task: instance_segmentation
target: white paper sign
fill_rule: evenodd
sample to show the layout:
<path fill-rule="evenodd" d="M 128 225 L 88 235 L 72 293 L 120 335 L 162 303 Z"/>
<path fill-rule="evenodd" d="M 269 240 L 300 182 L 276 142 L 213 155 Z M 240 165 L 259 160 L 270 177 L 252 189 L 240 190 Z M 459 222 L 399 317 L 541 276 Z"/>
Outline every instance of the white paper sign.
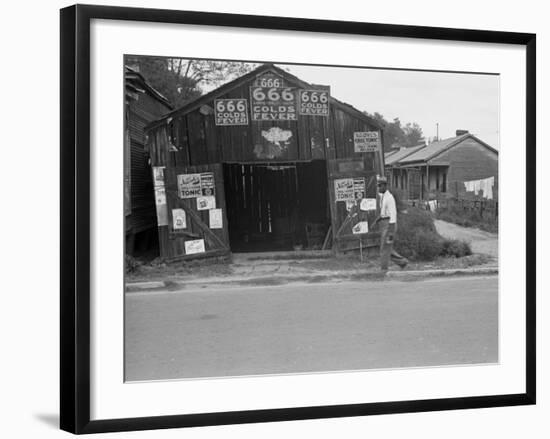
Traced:
<path fill-rule="evenodd" d="M 376 199 L 374 198 L 368 198 L 366 199 L 362 199 L 360 205 L 360 209 L 364 211 L 375 210 L 376 210 Z"/>
<path fill-rule="evenodd" d="M 354 151 L 358 153 L 367 152 L 373 152 L 379 150 L 380 146 L 380 140 L 378 131 L 369 131 L 365 132 L 354 132 Z"/>
<path fill-rule="evenodd" d="M 154 167 L 152 168 L 153 172 L 153 176 L 154 186 L 157 187 L 161 187 L 165 186 L 164 179 L 164 171 L 165 167 L 163 166 L 159 166 L 161 167 Z"/>
<path fill-rule="evenodd" d="M 190 254 L 204 253 L 205 252 L 205 248 L 204 241 L 203 239 L 197 239 L 199 240 L 185 241 L 185 253 L 189 255 Z"/>
<path fill-rule="evenodd" d="M 353 178 L 345 178 L 343 179 L 337 179 L 334 181 L 335 189 L 335 197 L 336 201 L 352 201 L 355 199 L 354 195 L 354 191 Z"/>
<path fill-rule="evenodd" d="M 181 209 L 172 209 L 173 229 L 175 230 L 184 229 L 187 227 L 186 224 L 186 215 L 185 210 Z"/>
<path fill-rule="evenodd" d="M 354 225 L 352 229 L 353 234 L 361 234 L 368 233 L 368 222 L 366 221 L 361 221 Z"/>
<path fill-rule="evenodd" d="M 178 193 L 180 198 L 194 198 L 202 195 L 201 186 L 201 174 L 182 174 L 177 176 L 178 189 Z"/>
<path fill-rule="evenodd" d="M 213 196 L 203 196 L 205 197 L 200 196 L 202 197 L 197 197 L 197 209 L 200 210 L 206 210 L 215 209 L 216 207 L 215 197 Z"/>
<path fill-rule="evenodd" d="M 223 222 L 222 209 L 215 209 L 217 208 L 209 210 L 209 220 L 210 228 L 213 229 L 222 229 L 223 227 Z"/>

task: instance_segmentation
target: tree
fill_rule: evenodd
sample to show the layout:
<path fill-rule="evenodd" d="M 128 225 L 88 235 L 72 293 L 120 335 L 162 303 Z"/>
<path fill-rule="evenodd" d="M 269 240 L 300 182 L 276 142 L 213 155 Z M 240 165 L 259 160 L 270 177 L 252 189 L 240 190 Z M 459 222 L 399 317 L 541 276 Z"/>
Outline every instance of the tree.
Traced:
<path fill-rule="evenodd" d="M 202 95 L 207 91 L 246 73 L 252 70 L 256 65 L 251 63 L 187 59 L 177 58 L 168 58 L 141 56 L 133 56 L 126 59 L 126 64 L 137 69 L 153 87 L 166 97 L 175 107 L 180 107 Z"/>
<path fill-rule="evenodd" d="M 367 112 L 363 112 L 367 115 L 379 123 L 384 127 L 383 139 L 386 150 L 399 147 L 406 147 L 415 146 L 424 141 L 424 139 L 421 127 L 416 123 L 408 123 L 403 127 L 399 118 L 394 118 L 392 122 L 387 121 L 384 116 L 377 112 L 370 114 Z"/>
<path fill-rule="evenodd" d="M 403 140 L 403 146 L 409 147 L 414 146 L 424 143 L 425 141 L 421 127 L 416 123 L 407 123 L 403 130 L 404 137 Z"/>

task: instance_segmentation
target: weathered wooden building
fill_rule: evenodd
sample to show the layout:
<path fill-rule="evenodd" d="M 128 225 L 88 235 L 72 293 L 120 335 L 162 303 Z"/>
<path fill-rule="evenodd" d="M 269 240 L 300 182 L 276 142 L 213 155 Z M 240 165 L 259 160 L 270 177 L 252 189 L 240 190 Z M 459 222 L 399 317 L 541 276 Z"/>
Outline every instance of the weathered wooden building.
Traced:
<path fill-rule="evenodd" d="M 156 242 L 156 231 L 157 227 L 151 167 L 149 161 L 149 155 L 145 148 L 145 138 L 144 127 L 173 109 L 167 100 L 160 93 L 150 86 L 140 73 L 129 67 L 125 67 L 125 129 L 124 160 L 125 214 L 126 254 L 134 254 L 134 250 L 144 250 L 152 245 L 152 241 Z"/>
<path fill-rule="evenodd" d="M 310 84 L 271 64 L 267 64 L 218 88 L 147 126 L 147 144 L 154 171 L 161 255 L 167 259 L 186 258 L 227 254 L 232 251 L 266 251 L 329 247 L 341 250 L 362 246 L 375 246 L 378 241 L 377 233 L 365 233 L 364 220 L 376 214 L 376 174 L 383 174 L 384 169 L 381 125 L 357 109 L 334 98 L 328 86 Z"/>
<path fill-rule="evenodd" d="M 498 199 L 498 151 L 475 136 L 463 130 L 457 130 L 456 136 L 426 145 L 409 148 L 404 148 L 386 157 L 386 174 L 392 187 L 398 190 L 407 198 L 425 200 L 448 197 L 461 197 L 468 194 L 470 188 L 474 188 L 476 183 L 480 182 L 488 191 L 477 191 L 480 195 L 488 196 L 485 192 L 489 193 L 491 199 Z"/>

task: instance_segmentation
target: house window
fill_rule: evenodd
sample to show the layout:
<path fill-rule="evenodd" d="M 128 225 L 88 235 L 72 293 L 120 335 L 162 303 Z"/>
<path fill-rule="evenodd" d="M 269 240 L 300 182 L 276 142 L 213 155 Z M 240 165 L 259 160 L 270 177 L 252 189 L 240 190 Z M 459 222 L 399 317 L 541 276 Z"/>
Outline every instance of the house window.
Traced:
<path fill-rule="evenodd" d="M 443 172 L 442 175 L 442 179 L 441 192 L 446 192 L 447 190 L 447 177 L 446 172 Z"/>

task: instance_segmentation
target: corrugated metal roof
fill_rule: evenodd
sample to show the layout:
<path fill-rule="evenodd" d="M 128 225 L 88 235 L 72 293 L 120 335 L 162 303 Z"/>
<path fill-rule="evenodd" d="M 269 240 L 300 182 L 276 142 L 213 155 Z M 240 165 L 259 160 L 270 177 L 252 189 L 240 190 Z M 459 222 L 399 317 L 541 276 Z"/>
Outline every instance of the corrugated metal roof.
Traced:
<path fill-rule="evenodd" d="M 463 135 L 454 137 L 431 143 L 419 150 L 413 154 L 407 156 L 400 161 L 400 163 L 407 163 L 421 161 L 427 161 L 436 156 L 442 152 L 450 147 L 466 138 L 471 136 L 471 134 L 465 134 Z"/>
<path fill-rule="evenodd" d="M 402 148 L 395 153 L 388 156 L 386 160 L 386 165 L 392 165 L 411 155 L 424 148 L 425 148 L 425 145 L 418 145 L 418 146 L 406 148 Z"/>

